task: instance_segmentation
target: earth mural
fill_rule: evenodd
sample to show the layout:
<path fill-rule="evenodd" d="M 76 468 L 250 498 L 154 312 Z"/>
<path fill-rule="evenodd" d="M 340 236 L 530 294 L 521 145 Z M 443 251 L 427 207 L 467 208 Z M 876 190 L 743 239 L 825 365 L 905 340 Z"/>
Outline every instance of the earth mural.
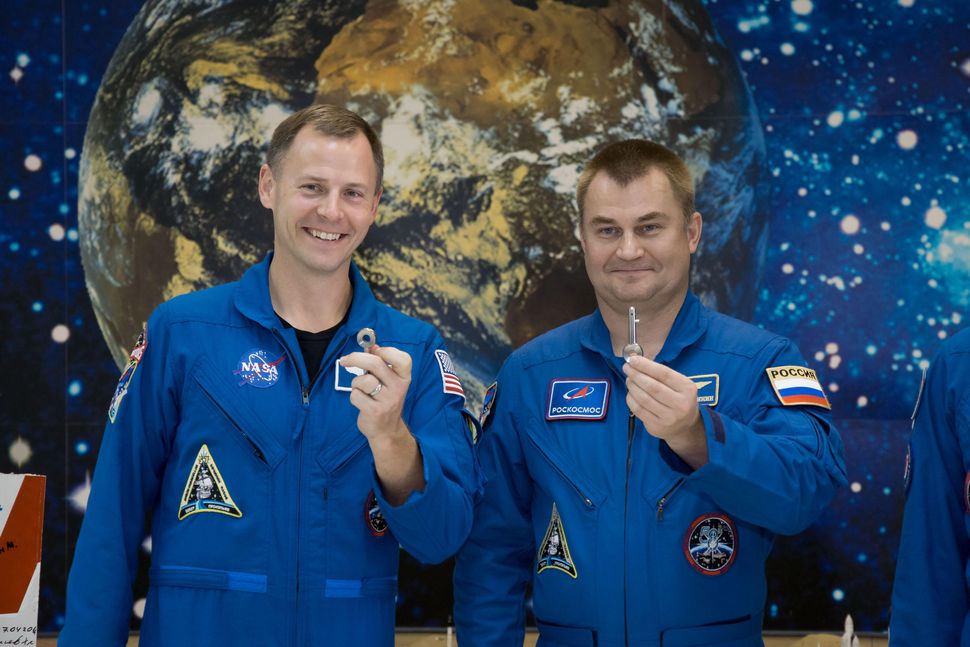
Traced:
<path fill-rule="evenodd" d="M 639 136 L 663 142 L 684 156 L 695 174 L 705 232 L 692 275 L 693 289 L 712 307 L 748 320 L 753 312 L 763 263 L 767 226 L 762 135 L 751 97 L 730 52 L 718 37 L 699 0 L 492 0 L 291 0 L 286 2 L 165 0 L 146 2 L 116 50 L 93 107 L 83 148 L 79 209 L 81 248 L 87 285 L 106 341 L 120 366 L 151 309 L 172 296 L 236 279 L 272 247 L 272 215 L 257 202 L 256 178 L 272 129 L 290 113 L 315 101 L 343 104 L 366 117 L 381 134 L 386 154 L 385 191 L 377 222 L 356 257 L 380 300 L 436 325 L 448 341 L 474 405 L 509 351 L 537 334 L 593 310 L 594 302 L 575 233 L 574 187 L 582 164 L 607 141 Z"/>

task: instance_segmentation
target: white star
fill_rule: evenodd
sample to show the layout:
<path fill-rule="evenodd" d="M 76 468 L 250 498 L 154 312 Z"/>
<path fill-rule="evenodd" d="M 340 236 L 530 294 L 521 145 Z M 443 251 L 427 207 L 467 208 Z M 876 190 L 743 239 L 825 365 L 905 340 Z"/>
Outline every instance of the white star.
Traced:
<path fill-rule="evenodd" d="M 69 495 L 68 500 L 77 512 L 85 512 L 87 506 L 91 488 L 90 472 L 86 472 L 85 481 L 73 489 Z"/>
<path fill-rule="evenodd" d="M 27 441 L 18 435 L 16 440 L 11 444 L 8 453 L 10 460 L 20 468 L 32 458 L 32 449 Z"/>

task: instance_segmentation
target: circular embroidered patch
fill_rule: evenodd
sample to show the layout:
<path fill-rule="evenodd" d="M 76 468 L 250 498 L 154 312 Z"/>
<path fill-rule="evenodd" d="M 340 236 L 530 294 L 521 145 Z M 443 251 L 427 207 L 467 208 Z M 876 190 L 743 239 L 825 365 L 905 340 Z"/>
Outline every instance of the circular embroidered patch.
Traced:
<path fill-rule="evenodd" d="M 970 512 L 970 472 L 968 472 L 965 479 L 964 489 L 965 501 L 966 507 L 969 514 Z"/>
<path fill-rule="evenodd" d="M 239 385 L 249 385 L 260 388 L 268 388 L 276 384 L 279 378 L 279 371 L 278 367 L 285 357 L 285 353 L 274 359 L 266 350 L 252 349 L 242 355 L 237 368 L 234 372 L 240 379 Z"/>
<path fill-rule="evenodd" d="M 727 516 L 720 513 L 710 513 L 698 517 L 691 525 L 684 539 L 684 553 L 689 563 L 701 574 L 710 576 L 724 574 L 734 561 L 737 550 L 737 534 L 734 524 Z"/>
<path fill-rule="evenodd" d="M 386 533 L 388 525 L 380 509 L 375 493 L 372 489 L 368 495 L 364 512 L 365 520 L 371 533 L 375 536 L 380 537 Z"/>

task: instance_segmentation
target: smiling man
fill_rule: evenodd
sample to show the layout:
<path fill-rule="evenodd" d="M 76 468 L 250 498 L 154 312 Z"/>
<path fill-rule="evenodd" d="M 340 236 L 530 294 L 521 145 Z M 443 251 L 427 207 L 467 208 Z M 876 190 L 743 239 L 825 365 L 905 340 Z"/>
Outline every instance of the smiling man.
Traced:
<path fill-rule="evenodd" d="M 797 533 L 812 523 L 845 479 L 841 442 L 829 416 L 829 404 L 815 374 L 790 341 L 705 308 L 689 290 L 690 259 L 700 244 L 703 220 L 694 209 L 692 178 L 685 163 L 665 147 L 639 139 L 607 145 L 585 168 L 578 183 L 579 236 L 598 305 L 596 312 L 545 334 L 512 353 L 484 399 L 479 457 L 488 482 L 469 539 L 458 555 L 455 577 L 456 621 L 462 647 L 522 645 L 526 586 L 531 582 L 540 646 L 761 646 L 761 615 L 766 600 L 764 565 L 776 533 Z M 634 307 L 639 325 L 629 320 Z"/>
<path fill-rule="evenodd" d="M 146 517 L 151 517 L 151 567 L 141 632 L 142 645 L 393 645 L 399 545 L 424 562 L 438 562 L 453 554 L 471 526 L 472 499 L 480 484 L 469 439 L 476 423 L 464 411 L 464 396 L 441 338 L 433 328 L 378 303 L 350 258 L 375 220 L 382 187 L 383 153 L 376 133 L 359 115 L 331 105 L 314 105 L 289 117 L 276 129 L 259 176 L 259 196 L 274 218 L 274 251 L 237 282 L 174 299 L 158 307 L 140 337 L 112 400 L 88 506 L 69 578 L 66 621 L 59 645 L 120 646 L 126 644 L 133 605 L 132 594 Z"/>

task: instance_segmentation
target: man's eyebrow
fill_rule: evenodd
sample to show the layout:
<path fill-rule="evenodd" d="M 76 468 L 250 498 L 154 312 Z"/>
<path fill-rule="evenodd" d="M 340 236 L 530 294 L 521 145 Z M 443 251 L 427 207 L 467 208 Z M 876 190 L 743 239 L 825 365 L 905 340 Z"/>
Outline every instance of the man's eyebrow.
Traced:
<path fill-rule="evenodd" d="M 642 215 L 637 218 L 637 223 L 641 223 L 665 218 L 668 216 L 664 212 L 658 211 L 652 211 Z M 590 224 L 615 224 L 618 220 L 605 216 L 597 215 L 590 218 Z"/>

